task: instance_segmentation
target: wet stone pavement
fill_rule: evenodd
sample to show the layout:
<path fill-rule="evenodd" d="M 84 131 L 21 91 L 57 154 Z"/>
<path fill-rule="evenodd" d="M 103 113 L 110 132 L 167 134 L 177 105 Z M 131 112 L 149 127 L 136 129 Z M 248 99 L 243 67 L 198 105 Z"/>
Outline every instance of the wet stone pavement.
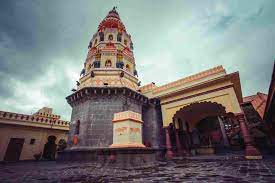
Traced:
<path fill-rule="evenodd" d="M 209 161 L 203 160 L 176 160 L 168 162 L 158 162 L 156 167 L 137 170 L 122 170 L 104 167 L 91 163 L 67 163 L 45 162 L 22 162 L 6 164 L 0 164 L 0 183 L 11 182 L 29 182 L 27 183 L 35 182 L 44 183 L 49 182 L 53 183 L 58 182 L 82 182 L 86 183 L 95 182 L 164 182 L 235 182 L 275 182 L 275 158 L 272 159 L 254 161 L 236 160 L 227 161 L 225 160 L 213 160 Z"/>

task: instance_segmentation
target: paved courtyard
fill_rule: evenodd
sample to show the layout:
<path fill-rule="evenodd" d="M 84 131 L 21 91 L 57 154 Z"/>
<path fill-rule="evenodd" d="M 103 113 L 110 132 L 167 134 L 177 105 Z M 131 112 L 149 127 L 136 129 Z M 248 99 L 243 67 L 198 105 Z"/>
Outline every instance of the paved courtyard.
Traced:
<path fill-rule="evenodd" d="M 275 182 L 275 158 L 256 161 L 234 160 L 231 161 L 221 160 L 176 160 L 169 162 L 159 162 L 157 167 L 138 170 L 133 170 L 129 171 L 125 170 L 110 169 L 105 167 L 101 167 L 92 163 L 67 163 L 45 162 L 23 162 L 7 164 L 0 164 L 0 183 L 11 182 L 37 182 L 41 183 L 48 182 L 82 182 L 86 183 L 93 182 L 162 182 L 240 182 Z"/>

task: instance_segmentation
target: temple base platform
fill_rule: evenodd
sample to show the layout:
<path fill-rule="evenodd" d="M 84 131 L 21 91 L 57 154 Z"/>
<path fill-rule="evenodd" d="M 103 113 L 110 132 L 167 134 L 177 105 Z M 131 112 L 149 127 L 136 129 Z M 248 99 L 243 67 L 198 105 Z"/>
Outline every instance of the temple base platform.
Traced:
<path fill-rule="evenodd" d="M 202 147 L 198 147 L 191 150 L 192 153 L 193 151 L 193 155 L 211 155 L 215 154 L 215 148 L 213 147 L 206 147 L 200 146 Z"/>
<path fill-rule="evenodd" d="M 105 166 L 124 169 L 136 169 L 150 167 L 155 166 L 157 159 L 156 155 L 158 150 L 157 149 L 149 148 L 130 147 L 126 148 L 81 148 L 66 150 L 58 153 L 57 160 L 59 162 L 77 162 L 75 161 L 94 162 L 99 164 L 103 167 Z"/>

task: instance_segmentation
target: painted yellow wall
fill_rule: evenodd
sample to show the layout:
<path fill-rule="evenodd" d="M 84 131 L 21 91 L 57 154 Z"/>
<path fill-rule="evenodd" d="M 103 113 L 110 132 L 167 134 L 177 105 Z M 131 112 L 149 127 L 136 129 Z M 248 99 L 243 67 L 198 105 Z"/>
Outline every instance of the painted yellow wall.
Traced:
<path fill-rule="evenodd" d="M 168 94 L 167 96 L 161 97 L 161 103 L 165 103 L 173 100 L 177 100 L 181 98 L 187 97 L 199 94 L 204 92 L 208 92 L 208 91 L 217 89 L 223 87 L 225 87 L 233 84 L 229 81 L 219 81 L 221 82 L 217 82 L 209 84 L 205 86 L 200 86 L 199 88 L 195 89 L 192 88 L 190 89 L 187 88 L 187 91 L 186 88 L 184 92 L 181 92 L 175 95 L 176 94 Z"/>
<path fill-rule="evenodd" d="M 41 128 L 12 125 L 0 124 L 0 161 L 3 161 L 9 142 L 11 138 L 24 138 L 25 140 L 20 157 L 20 160 L 30 160 L 34 159 L 33 155 L 38 153 L 43 152 L 44 146 L 47 141 L 48 136 L 53 135 L 57 137 L 56 144 L 58 143 L 60 139 L 65 139 L 67 142 L 67 131 Z M 35 143 L 31 146 L 30 142 L 32 138 L 35 139 Z"/>
<path fill-rule="evenodd" d="M 175 113 L 183 107 L 192 103 L 199 102 L 209 101 L 210 102 L 215 102 L 221 104 L 226 108 L 226 112 L 240 113 L 241 111 L 237 97 L 234 90 L 232 86 L 228 88 L 217 91 L 214 91 L 210 93 L 199 95 L 197 94 L 201 93 L 233 84 L 229 81 L 224 81 L 222 82 L 213 84 L 213 85 L 204 87 L 199 89 L 195 89 L 188 92 L 180 92 L 176 95 L 171 95 L 165 98 L 161 98 L 161 106 L 162 110 L 163 122 L 164 126 L 168 126 L 172 121 L 172 119 Z M 196 96 L 180 100 L 179 99 L 185 97 L 191 96 L 194 95 L 198 95 Z M 177 99 L 179 100 L 170 103 L 164 104 L 167 102 L 175 100 Z"/>

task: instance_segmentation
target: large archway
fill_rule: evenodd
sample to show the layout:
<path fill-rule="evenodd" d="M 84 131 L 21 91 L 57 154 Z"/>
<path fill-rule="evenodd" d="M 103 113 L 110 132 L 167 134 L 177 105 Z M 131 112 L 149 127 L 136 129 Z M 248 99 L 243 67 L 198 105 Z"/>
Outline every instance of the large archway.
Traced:
<path fill-rule="evenodd" d="M 173 118 L 173 122 L 169 125 L 172 144 L 174 150 L 176 149 L 177 153 L 192 154 L 214 154 L 217 148 L 229 146 L 228 137 L 225 124 L 226 118 L 228 116 L 226 112 L 225 107 L 220 104 L 211 102 L 202 102 L 198 103 L 193 103 L 189 105 L 182 108 L 176 112 Z"/>

